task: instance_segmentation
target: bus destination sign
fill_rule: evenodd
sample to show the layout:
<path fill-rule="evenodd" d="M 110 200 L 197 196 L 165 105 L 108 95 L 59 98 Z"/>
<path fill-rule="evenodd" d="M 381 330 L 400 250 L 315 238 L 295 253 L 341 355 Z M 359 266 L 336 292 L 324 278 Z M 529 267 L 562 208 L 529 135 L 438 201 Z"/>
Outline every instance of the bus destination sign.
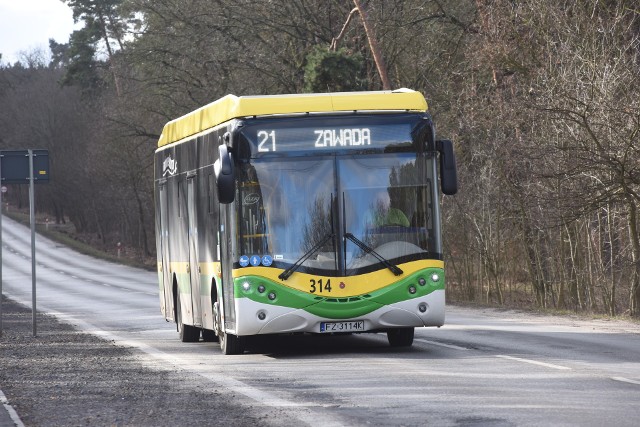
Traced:
<path fill-rule="evenodd" d="M 354 126 L 332 127 L 283 127 L 279 128 L 255 127 L 249 134 L 254 142 L 254 150 L 258 153 L 266 153 L 296 151 L 322 151 L 342 149 L 361 149 L 384 148 L 390 145 L 400 145 L 411 144 L 411 126 L 405 122 L 401 124 L 391 124 L 380 125 L 370 124 L 360 127 Z"/>

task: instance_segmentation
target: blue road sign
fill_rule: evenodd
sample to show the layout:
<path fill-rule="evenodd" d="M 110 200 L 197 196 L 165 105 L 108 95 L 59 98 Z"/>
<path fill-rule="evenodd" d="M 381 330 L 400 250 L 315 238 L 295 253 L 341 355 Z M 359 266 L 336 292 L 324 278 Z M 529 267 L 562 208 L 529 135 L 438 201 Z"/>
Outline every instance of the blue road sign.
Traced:
<path fill-rule="evenodd" d="M 29 157 L 28 150 L 2 150 L 0 153 L 0 181 L 2 185 L 9 184 L 29 184 L 30 180 L 30 176 Z M 33 153 L 33 171 L 34 183 L 49 183 L 49 159 L 48 150 L 31 150 Z"/>

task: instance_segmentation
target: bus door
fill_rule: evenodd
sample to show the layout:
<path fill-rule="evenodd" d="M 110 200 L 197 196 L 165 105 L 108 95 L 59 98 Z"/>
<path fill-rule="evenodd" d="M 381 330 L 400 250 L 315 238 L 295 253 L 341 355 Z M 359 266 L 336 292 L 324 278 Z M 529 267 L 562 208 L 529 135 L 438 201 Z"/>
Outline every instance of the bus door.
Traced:
<path fill-rule="evenodd" d="M 162 272 L 162 279 L 161 310 L 166 319 L 173 319 L 174 308 L 173 303 L 172 288 L 169 252 L 168 208 L 167 199 L 167 186 L 165 182 L 159 186 L 160 219 L 160 242 L 161 246 L 159 249 L 161 254 Z"/>
<path fill-rule="evenodd" d="M 189 252 L 189 263 L 192 305 L 193 317 L 194 326 L 202 326 L 202 322 L 200 282 L 200 272 L 198 252 L 198 241 L 197 214 L 195 188 L 195 175 L 187 177 L 188 189 L 187 204 Z"/>
<path fill-rule="evenodd" d="M 234 262 L 232 251 L 232 244 L 231 240 L 235 232 L 231 225 L 233 221 L 232 208 L 236 204 L 233 203 L 229 204 L 220 204 L 219 226 L 218 227 L 220 239 L 220 255 L 222 278 L 222 295 L 219 296 L 219 303 L 224 321 L 221 326 L 224 331 L 228 328 L 235 329 L 235 313 L 232 269 Z"/>

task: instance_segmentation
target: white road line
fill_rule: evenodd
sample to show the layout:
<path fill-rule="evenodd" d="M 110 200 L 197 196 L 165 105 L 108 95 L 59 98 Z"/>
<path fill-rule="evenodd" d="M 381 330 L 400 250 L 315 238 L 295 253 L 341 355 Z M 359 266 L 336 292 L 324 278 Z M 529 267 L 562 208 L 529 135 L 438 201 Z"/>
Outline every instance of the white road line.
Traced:
<path fill-rule="evenodd" d="M 612 380 L 622 382 L 631 384 L 640 385 L 640 381 L 636 380 L 633 380 L 622 377 L 611 377 Z"/>
<path fill-rule="evenodd" d="M 559 370 L 570 370 L 572 368 L 559 365 L 549 363 L 541 362 L 533 360 L 521 358 L 505 355 L 498 355 L 495 357 L 504 359 L 517 361 L 532 364 L 547 367 Z"/>
<path fill-rule="evenodd" d="M 466 351 L 470 349 L 468 348 L 462 347 L 450 344 L 447 344 L 434 341 L 427 340 L 419 338 L 417 338 L 413 340 L 416 341 L 428 344 L 457 350 Z"/>
<path fill-rule="evenodd" d="M 19 416 L 15 410 L 10 404 L 4 393 L 0 389 L 0 402 L 4 407 L 4 408 L 8 413 L 11 419 L 16 427 L 25 427 Z"/>

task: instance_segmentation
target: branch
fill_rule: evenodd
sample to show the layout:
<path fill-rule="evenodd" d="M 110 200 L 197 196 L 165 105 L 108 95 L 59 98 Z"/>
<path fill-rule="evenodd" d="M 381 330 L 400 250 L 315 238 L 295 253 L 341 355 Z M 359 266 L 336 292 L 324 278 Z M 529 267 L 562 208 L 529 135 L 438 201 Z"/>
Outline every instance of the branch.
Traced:
<path fill-rule="evenodd" d="M 339 41 L 341 41 L 345 34 L 346 30 L 352 19 L 354 14 L 358 12 L 358 7 L 354 7 L 350 12 L 345 23 L 344 24 L 338 36 L 332 39 L 331 46 L 330 44 L 330 49 L 331 51 L 335 51 L 337 49 L 337 45 Z"/>

